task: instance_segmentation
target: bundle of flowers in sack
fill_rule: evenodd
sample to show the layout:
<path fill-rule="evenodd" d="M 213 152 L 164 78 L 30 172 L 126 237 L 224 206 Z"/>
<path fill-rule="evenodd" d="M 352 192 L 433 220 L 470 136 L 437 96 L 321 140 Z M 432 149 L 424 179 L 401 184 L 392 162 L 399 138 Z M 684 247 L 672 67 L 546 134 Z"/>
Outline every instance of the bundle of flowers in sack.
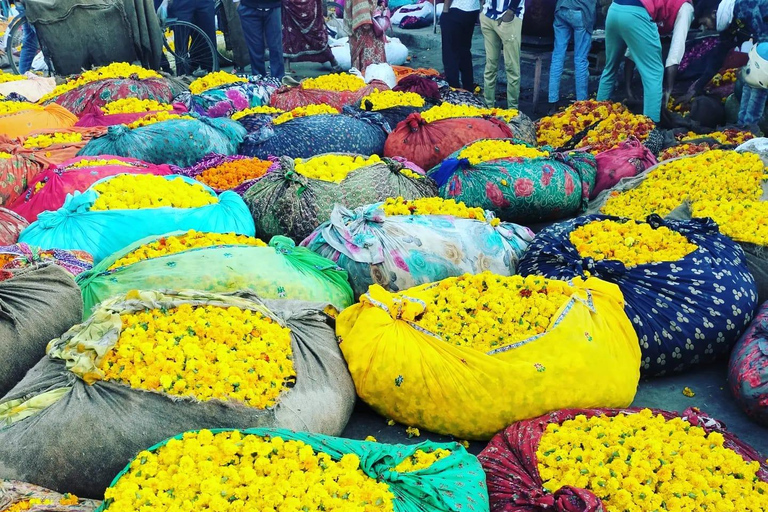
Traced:
<path fill-rule="evenodd" d="M 655 129 L 655 125 L 651 119 L 642 115 L 637 115 L 628 111 L 624 112 L 612 113 L 589 129 L 581 140 L 576 144 L 575 148 L 585 148 L 595 155 L 618 147 L 620 143 L 632 137 L 642 142 L 646 141 Z"/>
<path fill-rule="evenodd" d="M 255 181 L 265 175 L 273 164 L 272 160 L 264 160 L 237 155 L 231 156 L 211 154 L 193 166 L 185 169 L 177 169 L 177 173 L 183 175 L 191 177 L 212 188 L 218 193 L 231 190 L 242 196 Z"/>
<path fill-rule="evenodd" d="M 0 300 L 4 305 L 4 313 L 0 320 L 0 356 L 4 364 L 0 367 L 0 394 L 4 395 L 23 378 L 27 371 L 35 365 L 45 353 L 46 344 L 81 320 L 83 305 L 79 290 L 70 273 L 60 266 L 50 263 L 36 263 L 23 268 L 8 270 L 0 270 Z M 4 254 L 0 254 L 0 262 L 9 263 Z"/>
<path fill-rule="evenodd" d="M 271 122 L 276 117 L 284 113 L 284 111 L 267 105 L 262 106 L 252 107 L 238 112 L 232 115 L 231 119 L 239 122 L 245 127 L 248 132 L 256 131 L 260 127 Z"/>
<path fill-rule="evenodd" d="M 80 150 L 91 140 L 105 134 L 107 128 L 99 127 L 85 128 L 71 127 L 73 128 L 45 130 L 33 132 L 20 140 L 24 151 L 39 155 L 47 162 L 53 165 L 58 165 L 75 157 Z"/>
<path fill-rule="evenodd" d="M 159 235 L 173 231 L 193 229 L 221 233 L 234 233 L 253 236 L 254 228 L 247 208 L 240 196 L 230 190 L 218 196 L 212 189 L 188 177 L 174 175 L 160 176 L 145 174 L 121 174 L 98 180 L 82 194 L 68 195 L 61 209 L 42 213 L 22 234 L 20 241 L 45 248 L 58 248 L 86 251 L 93 255 L 95 264 L 126 246 L 151 235 Z"/>
<path fill-rule="evenodd" d="M 321 304 L 292 301 L 266 304 L 250 292 L 219 294 L 196 291 L 172 292 L 131 291 L 102 303 L 85 323 L 77 325 L 48 345 L 47 355 L 0 403 L 0 422 L 8 426 L 0 430 L 0 478 L 21 479 L 91 497 L 102 496 L 114 476 L 140 451 L 178 433 L 198 429 L 268 427 L 338 435 L 346 425 L 355 403 L 354 388 Z M 36 451 L 22 448 L 36 439 Z M 104 443 L 109 443 L 109 457 L 104 457 Z"/>
<path fill-rule="evenodd" d="M 0 510 L 7 512 L 19 512 L 23 511 L 40 512 L 48 511 L 67 512 L 94 512 L 99 506 L 101 502 L 96 500 L 82 499 L 71 493 L 65 493 L 61 494 L 35 485 L 23 482 L 9 480 L 0 482 Z"/>
<path fill-rule="evenodd" d="M 0 270 L 6 271 L 25 268 L 32 266 L 49 262 L 59 266 L 75 277 L 93 268 L 93 259 L 91 255 L 83 251 L 67 251 L 59 249 L 42 250 L 24 243 L 17 243 L 4 246 L 0 246 Z"/>
<path fill-rule="evenodd" d="M 182 104 L 191 112 L 210 117 L 227 117 L 252 107 L 257 107 L 269 102 L 269 98 L 264 96 L 264 90 L 256 83 L 250 82 L 245 78 L 223 71 L 218 71 L 206 75 L 193 81 L 190 85 L 189 90 L 176 97 L 175 101 Z"/>
<path fill-rule="evenodd" d="M 590 195 L 590 199 L 594 199 L 601 191 L 614 187 L 622 179 L 636 176 L 657 163 L 657 160 L 651 151 L 633 136 L 631 136 L 615 148 L 596 154 L 597 173 L 594 186 Z"/>
<path fill-rule="evenodd" d="M 316 104 L 327 104 L 341 110 L 344 106 L 358 104 L 361 99 L 376 90 L 389 90 L 388 86 L 381 81 L 375 80 L 368 84 L 360 77 L 346 73 L 336 73 L 303 80 L 299 87 L 283 87 L 272 94 L 270 101 L 271 106 L 287 111 L 300 107 Z"/>
<path fill-rule="evenodd" d="M 35 178 L 31 180 L 25 193 L 9 204 L 10 208 L 30 222 L 34 222 L 41 212 L 57 210 L 63 205 L 68 194 L 83 192 L 94 183 L 100 179 L 118 174 L 146 174 L 165 175 L 172 174 L 170 167 L 166 165 L 154 165 L 134 159 L 130 159 L 108 155 L 103 155 L 95 157 L 76 157 L 57 166 L 39 173 Z"/>
<path fill-rule="evenodd" d="M 709 218 L 685 221 L 663 220 L 657 215 L 650 216 L 646 222 L 596 215 L 589 215 L 551 226 L 538 233 L 520 262 L 518 272 L 522 275 L 536 275 L 565 280 L 588 274 L 616 284 L 623 294 L 627 313 L 635 328 L 643 354 L 642 372 L 649 377 L 686 369 L 694 365 L 709 363 L 729 353 L 732 346 L 749 323 L 757 304 L 757 291 L 743 252 L 737 244 L 718 232 L 717 226 Z"/>
<path fill-rule="evenodd" d="M 295 244 L 285 237 L 274 237 L 268 245 L 259 239 L 242 235 L 201 232 L 191 230 L 146 238 L 119 250 L 102 261 L 91 271 L 80 275 L 77 281 L 82 291 L 85 317 L 89 316 L 96 305 L 107 298 L 136 289 L 189 289 L 222 292 L 233 290 L 249 289 L 264 299 L 297 300 L 323 302 L 341 310 L 353 303 L 353 293 L 347 281 L 347 273 L 331 261 Z"/>
<path fill-rule="evenodd" d="M 42 106 L 37 104 L 19 101 L 0 100 L 0 133 L 12 139 L 24 137 L 33 132 L 41 130 L 71 128 L 77 121 L 77 117 L 65 108 L 58 105 L 52 105 Z"/>
<path fill-rule="evenodd" d="M 595 182 L 596 170 L 595 158 L 587 152 L 559 153 L 547 147 L 537 149 L 514 139 L 500 140 L 485 139 L 472 143 L 456 152 L 427 174 L 438 184 L 441 198 L 460 200 L 470 206 L 492 211 L 501 219 L 506 221 L 531 222 L 566 217 L 582 211 L 586 208 L 589 196 Z"/>
<path fill-rule="evenodd" d="M 329 220 L 335 205 L 353 208 L 382 201 L 389 197 L 401 196 L 406 199 L 415 199 L 437 195 L 433 182 L 422 174 L 418 174 L 401 163 L 390 159 L 382 159 L 375 155 L 370 157 L 346 154 L 326 154 L 307 159 L 281 158 L 269 173 L 252 185 L 244 197 L 256 224 L 257 235 L 264 239 L 283 234 L 298 242 L 310 235 L 321 224 Z"/>
<path fill-rule="evenodd" d="M 742 153 L 725 150 L 714 150 L 696 155 L 663 162 L 634 178 L 624 180 L 611 190 L 602 192 L 589 207 L 589 213 L 601 213 L 641 220 L 654 213 L 663 217 L 671 215 L 675 218 L 710 217 L 716 222 L 721 232 L 741 244 L 746 254 L 747 263 L 757 282 L 760 301 L 768 300 L 768 272 L 766 264 L 765 248 L 768 244 L 768 228 L 764 221 L 768 208 L 764 191 L 768 170 L 758 154 L 747 151 Z"/>
<path fill-rule="evenodd" d="M 49 94 L 40 99 L 41 103 L 57 103 L 77 116 L 94 111 L 111 102 L 126 98 L 149 99 L 168 105 L 182 90 L 176 82 L 164 78 L 155 71 L 125 63 L 114 63 L 106 66 L 86 71 L 58 86 Z"/>
<path fill-rule="evenodd" d="M 274 119 L 264 116 L 252 121 L 238 153 L 263 159 L 285 156 L 296 158 L 307 158 L 326 153 L 342 153 L 381 154 L 387 137 L 387 125 L 381 115 L 345 106 L 342 114 L 329 112 L 334 106 L 311 106 L 301 107 L 293 113 L 310 114 L 297 116 L 289 112 L 278 115 Z"/>
<path fill-rule="evenodd" d="M 16 75 L 8 73 L 3 73 L 0 77 L 0 96 L 9 97 L 13 95 L 17 95 L 23 97 L 29 101 L 36 102 L 46 94 L 50 93 L 56 86 L 55 78 L 38 76 L 31 73 L 23 75 Z"/>
<path fill-rule="evenodd" d="M 157 120 L 148 122 L 144 119 L 137 121 L 138 125 L 120 126 L 109 127 L 106 135 L 91 141 L 77 154 L 81 156 L 115 155 L 133 158 L 156 164 L 170 164 L 182 167 L 189 167 L 200 161 L 207 155 L 213 153 L 228 155 L 235 155 L 247 131 L 238 123 L 226 118 L 211 119 L 206 117 L 194 118 L 162 113 L 152 116 Z"/>
<path fill-rule="evenodd" d="M 426 102 L 424 97 L 414 92 L 392 91 L 380 91 L 376 90 L 361 99 L 359 107 L 363 110 L 377 112 L 383 116 L 391 128 L 395 128 L 398 124 L 407 118 L 411 113 L 420 111 L 425 107 Z"/>
<path fill-rule="evenodd" d="M 747 415 L 755 421 L 763 425 L 768 425 L 768 303 L 764 303 L 759 310 L 748 330 L 744 332 L 732 351 L 729 366 L 729 380 L 730 388 L 737 402 Z"/>
<path fill-rule="evenodd" d="M 484 476 L 479 462 L 458 443 L 441 444 L 426 442 L 414 445 L 391 445 L 273 429 L 255 429 L 239 430 L 222 429 L 186 432 L 141 452 L 115 479 L 105 493 L 105 502 L 98 512 L 128 512 L 144 506 L 185 511 L 185 503 L 209 503 L 211 508 L 226 510 L 313 510 L 364 512 L 415 512 L 425 510 L 436 512 L 488 512 L 488 507 Z M 160 474 L 172 475 L 181 472 L 204 473 L 204 478 L 179 481 L 152 477 L 155 467 Z M 214 468 L 208 469 L 210 452 L 224 454 Z M 289 472 L 291 484 L 282 486 Z"/>
<path fill-rule="evenodd" d="M 496 435 L 479 456 L 487 477 L 491 512 L 520 512 L 534 510 L 569 510 L 581 512 L 604 510 L 608 512 L 670 510 L 730 510 L 748 512 L 763 512 L 768 494 L 768 467 L 758 452 L 727 431 L 723 424 L 692 407 L 682 413 L 632 408 L 628 409 L 576 409 L 559 411 L 530 420 L 518 422 Z"/>
<path fill-rule="evenodd" d="M 675 135 L 676 140 L 681 142 L 704 141 L 711 139 L 722 145 L 737 146 L 755 137 L 753 133 L 747 130 L 729 129 L 712 132 L 705 134 L 696 134 L 695 132 L 679 133 Z"/>
<path fill-rule="evenodd" d="M 659 153 L 658 162 L 661 162 L 675 158 L 694 155 L 719 148 L 719 144 L 715 144 L 708 142 L 688 143 L 682 143 L 665 149 Z"/>
<path fill-rule="evenodd" d="M 0 142 L 0 206 L 8 207 L 22 197 L 36 177 L 45 169 L 50 166 L 50 162 L 41 155 L 26 151 L 16 144 Z"/>
<path fill-rule="evenodd" d="M 606 119 L 613 114 L 619 114 L 628 112 L 625 106 L 619 103 L 599 102 L 592 100 L 576 102 L 557 114 L 543 118 L 537 122 L 537 141 L 539 145 L 545 145 L 557 148 L 578 142 L 586 129 Z"/>
<path fill-rule="evenodd" d="M 359 396 L 379 413 L 399 422 L 466 439 L 485 440 L 509 423 L 566 407 L 623 407 L 632 403 L 639 379 L 640 351 L 632 325 L 624 312 L 622 295 L 617 286 L 594 278 L 574 279 L 572 283 L 536 277 L 500 276 L 485 272 L 475 275 L 466 274 L 393 294 L 374 284 L 359 303 L 343 311 L 337 319 L 337 335 Z"/>
<path fill-rule="evenodd" d="M 10 245 L 16 243 L 20 234 L 28 225 L 27 220 L 15 212 L 4 208 L 0 208 L 0 245 Z"/>
<path fill-rule="evenodd" d="M 188 111 L 183 105 L 177 104 L 164 103 L 151 99 L 141 99 L 129 97 L 110 102 L 100 107 L 92 106 L 90 111 L 84 112 L 75 126 L 111 126 L 121 124 L 130 124 L 150 115 L 165 112 L 182 115 Z"/>
<path fill-rule="evenodd" d="M 440 198 L 425 198 L 409 200 L 399 197 L 351 210 L 340 205 L 335 206 L 329 220 L 316 229 L 302 244 L 317 253 L 328 258 L 346 270 L 356 296 L 364 294 L 372 284 L 377 284 L 389 291 L 398 291 L 466 273 L 479 273 L 487 270 L 499 275 L 515 274 L 517 263 L 533 237 L 533 233 L 527 228 L 512 223 L 501 223 L 489 212 Z"/>

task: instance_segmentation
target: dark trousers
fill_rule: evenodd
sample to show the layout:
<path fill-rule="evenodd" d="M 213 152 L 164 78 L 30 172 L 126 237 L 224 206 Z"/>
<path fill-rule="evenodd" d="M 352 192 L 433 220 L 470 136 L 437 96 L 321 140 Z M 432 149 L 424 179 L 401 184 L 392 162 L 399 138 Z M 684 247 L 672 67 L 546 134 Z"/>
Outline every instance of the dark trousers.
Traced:
<path fill-rule="evenodd" d="M 442 40 L 442 58 L 446 79 L 451 87 L 472 90 L 474 82 L 473 68 L 471 50 L 471 45 L 474 28 L 480 11 L 466 11 L 452 8 L 442 14 L 440 21 Z"/>
<path fill-rule="evenodd" d="M 270 75 L 277 78 L 282 78 L 285 73 L 284 69 L 283 54 L 281 7 L 261 9 L 241 4 L 237 7 L 250 56 L 252 73 L 266 76 L 265 55 L 265 39 L 270 55 Z"/>
<path fill-rule="evenodd" d="M 169 4 L 168 17 L 191 23 L 197 26 L 208 36 L 215 48 L 217 44 L 215 18 L 215 5 L 214 0 L 174 0 Z M 193 58 L 198 57 L 208 62 L 192 62 L 192 66 L 198 66 L 208 70 L 213 69 L 209 54 L 200 51 L 205 48 L 199 40 L 193 34 L 190 48 L 185 47 L 189 38 L 189 34 L 185 29 L 181 29 L 179 34 L 174 33 L 174 42 L 176 46 L 176 52 L 181 55 L 188 49 Z M 195 71 L 192 69 L 187 72 Z"/>

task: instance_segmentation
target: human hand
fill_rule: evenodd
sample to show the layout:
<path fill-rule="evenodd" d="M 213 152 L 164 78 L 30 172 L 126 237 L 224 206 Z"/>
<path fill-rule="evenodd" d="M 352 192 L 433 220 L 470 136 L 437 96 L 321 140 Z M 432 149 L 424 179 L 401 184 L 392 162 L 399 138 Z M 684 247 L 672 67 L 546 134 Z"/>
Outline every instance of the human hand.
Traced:
<path fill-rule="evenodd" d="M 502 16 L 500 19 L 500 21 L 505 23 L 513 21 L 515 17 L 515 13 L 511 10 L 507 10 Z"/>

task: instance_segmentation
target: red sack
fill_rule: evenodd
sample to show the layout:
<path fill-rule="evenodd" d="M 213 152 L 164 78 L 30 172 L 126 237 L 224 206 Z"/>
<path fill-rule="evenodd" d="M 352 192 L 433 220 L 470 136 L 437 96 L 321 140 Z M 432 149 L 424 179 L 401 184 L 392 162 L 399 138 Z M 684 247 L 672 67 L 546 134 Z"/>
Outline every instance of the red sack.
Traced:
<path fill-rule="evenodd" d="M 641 408 L 621 409 L 568 409 L 558 411 L 532 419 L 517 422 L 495 436 L 478 457 L 486 474 L 491 512 L 603 512 L 604 508 L 601 500 L 588 490 L 566 486 L 552 494 L 545 490 L 538 469 L 536 454 L 540 440 L 549 423 L 560 424 L 581 414 L 589 417 L 600 415 L 614 416 L 621 413 L 631 414 L 641 412 Z M 654 415 L 660 414 L 667 420 L 680 416 L 692 425 L 703 428 L 707 433 L 719 431 L 725 438 L 724 446 L 739 454 L 747 461 L 757 461 L 762 465 L 757 474 L 762 481 L 768 481 L 768 466 L 758 452 L 725 430 L 725 424 L 707 416 L 695 408 L 688 408 L 682 414 L 652 409 Z"/>
<path fill-rule="evenodd" d="M 153 174 L 162 176 L 173 174 L 169 165 L 157 165 L 130 158 L 126 158 L 108 155 L 101 155 L 97 157 L 78 157 L 63 163 L 59 166 L 42 172 L 30 183 L 28 191 L 8 207 L 30 222 L 34 222 L 42 211 L 57 210 L 63 205 L 67 195 L 78 191 L 83 192 L 94 183 L 105 177 L 123 173 L 138 174 Z M 105 165 L 94 167 L 71 168 L 70 166 L 83 160 L 116 160 L 130 164 L 129 166 L 121 165 Z"/>
<path fill-rule="evenodd" d="M 23 151 L 18 145 L 8 144 L 0 144 L 0 206 L 5 206 L 13 202 L 26 191 L 29 183 L 42 171 L 50 166 L 50 162 L 43 160 L 38 156 Z"/>
<path fill-rule="evenodd" d="M 12 211 L 0 207 L 0 246 L 8 246 L 16 243 L 21 232 L 28 226 L 28 222 L 23 217 Z"/>
<path fill-rule="evenodd" d="M 440 163 L 452 153 L 473 142 L 482 139 L 497 139 L 514 138 L 514 133 L 507 124 L 497 118 L 455 118 L 438 120 L 431 123 L 426 123 L 419 113 L 413 113 L 396 127 L 394 131 L 388 135 L 384 148 L 384 156 L 390 157 L 401 156 L 427 170 L 431 169 Z"/>
<path fill-rule="evenodd" d="M 413 92 L 429 99 L 440 100 L 441 96 L 437 82 L 427 77 L 416 74 L 410 74 L 399 80 L 393 91 L 409 92 Z"/>
<path fill-rule="evenodd" d="M 122 113 L 118 114 L 105 115 L 100 108 L 91 106 L 88 111 L 84 112 L 75 126 L 78 127 L 95 127 L 102 126 L 107 127 L 122 124 L 129 124 L 142 118 L 157 113 L 157 112 Z M 188 112 L 185 106 L 181 104 L 174 104 L 174 108 L 172 114 L 182 115 Z"/>
<path fill-rule="evenodd" d="M 595 186 L 589 198 L 593 199 L 602 191 L 614 187 L 622 178 L 635 176 L 643 172 L 652 166 L 657 164 L 657 160 L 651 151 L 635 138 L 631 137 L 615 148 L 604 152 L 598 153 L 596 157 L 597 171 Z"/>
<path fill-rule="evenodd" d="M 359 103 L 362 98 L 370 94 L 375 90 L 385 91 L 390 89 L 385 83 L 377 80 L 372 80 L 368 85 L 357 91 L 347 91 L 339 92 L 316 89 L 304 89 L 300 87 L 284 87 L 272 94 L 270 102 L 271 106 L 285 111 L 289 111 L 299 107 L 318 104 L 327 104 L 340 110 L 347 105 L 355 105 Z"/>
<path fill-rule="evenodd" d="M 729 365 L 729 384 L 736 401 L 749 417 L 758 423 L 768 426 L 768 301 L 761 306 L 757 315 L 748 329 L 737 342 L 733 349 Z"/>

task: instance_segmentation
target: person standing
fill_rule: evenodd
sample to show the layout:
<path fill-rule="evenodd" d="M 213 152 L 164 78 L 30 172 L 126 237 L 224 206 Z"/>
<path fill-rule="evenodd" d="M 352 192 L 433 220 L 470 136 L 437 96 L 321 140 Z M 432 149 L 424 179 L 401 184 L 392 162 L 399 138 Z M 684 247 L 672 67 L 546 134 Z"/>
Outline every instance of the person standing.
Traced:
<path fill-rule="evenodd" d="M 495 107 L 497 78 L 500 53 L 503 49 L 507 83 L 507 108 L 518 108 L 520 88 L 520 54 L 522 27 L 525 5 L 525 0 L 485 0 L 483 12 L 480 17 L 480 23 L 484 41 L 486 56 L 486 62 L 484 74 L 484 92 L 486 104 L 490 107 Z"/>
<path fill-rule="evenodd" d="M 193 24 L 200 28 L 207 36 L 215 47 L 217 43 L 214 0 L 169 0 L 167 12 L 168 17 Z M 174 40 L 178 53 L 182 55 L 186 53 L 197 54 L 196 48 L 203 43 L 196 38 L 196 34 L 192 34 L 190 42 L 189 29 L 185 28 L 174 29 Z M 194 72 L 198 66 L 208 71 L 212 70 L 212 63 L 209 57 L 198 61 L 193 60 L 189 63 L 193 69 L 176 70 L 184 74 L 188 74 Z"/>
<path fill-rule="evenodd" d="M 560 99 L 560 85 L 567 48 L 572 36 L 574 41 L 574 59 L 576 94 L 577 101 L 582 101 L 588 99 L 589 83 L 588 56 L 591 48 L 591 41 L 595 20 L 596 2 L 592 0 L 558 0 L 555 9 L 554 34 L 554 50 L 551 58 L 549 88 L 549 101 L 551 110 L 555 109 Z"/>
<path fill-rule="evenodd" d="M 451 87 L 464 89 L 470 91 L 474 89 L 474 78 L 471 48 L 474 29 L 480 10 L 480 0 L 445 0 L 444 9 L 440 19 L 442 43 L 442 58 L 446 79 Z"/>
<path fill-rule="evenodd" d="M 389 19 L 388 10 L 382 3 L 374 0 L 346 0 L 344 7 L 344 19 L 350 34 L 349 41 L 352 66 L 364 74 L 367 67 L 372 64 L 386 63 L 385 41 L 386 42 L 385 30 Z"/>
<path fill-rule="evenodd" d="M 760 42 L 750 50 L 748 63 L 743 72 L 744 84 L 738 117 L 738 126 L 751 128 L 756 125 L 763 117 L 768 99 L 768 42 Z"/>
<path fill-rule="evenodd" d="M 322 63 L 329 62 L 336 73 L 342 71 L 335 58 L 329 45 L 328 33 L 323 14 L 323 8 L 321 0 L 283 0 L 282 10 L 283 38 L 283 47 L 284 57 L 291 62 L 315 62 Z"/>
<path fill-rule="evenodd" d="M 22 45 L 19 60 L 19 73 L 24 74 L 31 70 L 33 62 L 40 48 L 36 32 L 31 23 L 25 22 L 22 27 L 23 34 Z M 18 17 L 25 17 L 25 7 L 23 2 L 17 0 L 15 4 L 18 12 Z"/>
<path fill-rule="evenodd" d="M 285 74 L 283 54 L 283 45 L 281 11 L 281 0 L 240 0 L 238 10 L 244 35 L 250 56 L 252 74 L 267 76 L 265 60 L 265 40 L 269 53 L 270 64 L 269 75 L 282 80 Z"/>

